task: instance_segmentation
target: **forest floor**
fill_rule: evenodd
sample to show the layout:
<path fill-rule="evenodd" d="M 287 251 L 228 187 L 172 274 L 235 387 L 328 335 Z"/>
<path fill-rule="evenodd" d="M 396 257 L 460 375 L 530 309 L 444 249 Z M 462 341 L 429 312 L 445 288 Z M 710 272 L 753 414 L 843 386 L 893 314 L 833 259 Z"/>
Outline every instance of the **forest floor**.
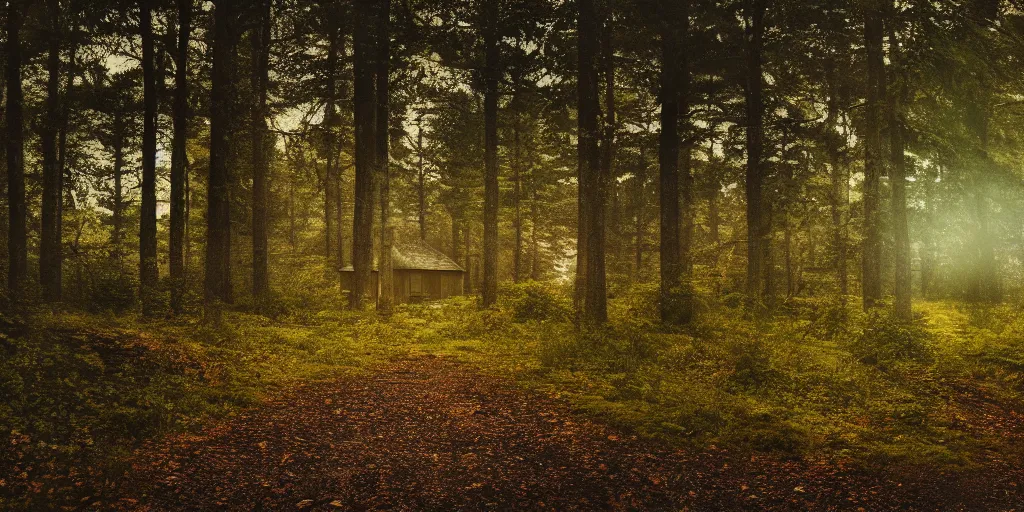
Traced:
<path fill-rule="evenodd" d="M 498 309 L 481 310 L 471 298 L 399 307 L 390 318 L 344 310 L 340 304 L 297 300 L 275 312 L 259 312 L 240 305 L 215 327 L 194 316 L 151 320 L 132 314 L 39 311 L 22 316 L 0 316 L 0 450 L 0 510 L 372 510 L 539 509 L 568 510 L 1024 510 L 1024 318 L 1017 303 L 986 307 L 949 302 L 919 302 L 913 325 L 895 324 L 884 316 L 864 315 L 825 299 L 792 300 L 768 319 L 747 318 L 727 297 L 712 303 L 686 328 L 670 329 L 650 319 L 657 288 L 637 290 L 611 301 L 612 318 L 606 330 L 580 333 L 572 326 L 566 295 L 541 284 L 504 289 Z"/>
<path fill-rule="evenodd" d="M 645 440 L 576 414 L 566 402 L 545 394 L 523 390 L 447 357 L 424 356 L 392 360 L 370 375 L 299 385 L 228 421 L 218 423 L 196 434 L 171 436 L 146 444 L 137 452 L 125 480 L 112 486 L 106 495 L 89 499 L 87 508 L 129 510 L 695 510 L 1015 510 L 1024 500 L 1024 470 L 995 464 L 957 473 L 906 468 L 868 471 L 838 462 L 798 461 L 763 455 L 739 457 L 711 446 L 699 451 L 682 450 Z"/>

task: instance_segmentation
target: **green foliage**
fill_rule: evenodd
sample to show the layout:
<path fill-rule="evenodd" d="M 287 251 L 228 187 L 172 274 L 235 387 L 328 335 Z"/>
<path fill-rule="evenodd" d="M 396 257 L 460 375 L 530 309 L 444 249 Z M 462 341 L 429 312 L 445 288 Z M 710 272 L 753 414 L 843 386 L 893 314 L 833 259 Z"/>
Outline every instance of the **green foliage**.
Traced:
<path fill-rule="evenodd" d="M 515 321 L 519 322 L 532 321 L 569 321 L 572 317 L 572 305 L 569 296 L 561 290 L 552 287 L 548 284 L 531 281 L 503 286 L 499 294 L 499 308 L 510 312 Z"/>
<path fill-rule="evenodd" d="M 862 331 L 850 343 L 851 353 L 861 362 L 872 365 L 883 365 L 907 360 L 926 361 L 932 354 L 929 346 L 930 334 L 920 323 L 904 323 L 887 313 L 873 312 L 867 319 Z"/>
<path fill-rule="evenodd" d="M 87 282 L 87 289 L 84 302 L 91 312 L 110 312 L 119 314 L 128 311 L 134 307 L 138 288 L 138 275 L 114 260 L 108 260 L 97 265 L 93 268 Z"/>

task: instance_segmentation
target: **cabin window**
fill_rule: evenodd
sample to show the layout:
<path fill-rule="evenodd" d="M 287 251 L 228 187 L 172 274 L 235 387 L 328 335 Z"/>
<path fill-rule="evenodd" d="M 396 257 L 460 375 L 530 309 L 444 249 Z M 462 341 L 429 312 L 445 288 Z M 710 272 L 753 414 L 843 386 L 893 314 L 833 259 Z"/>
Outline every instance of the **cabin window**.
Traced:
<path fill-rule="evenodd" d="M 415 295 L 419 295 L 423 294 L 423 289 L 422 274 L 418 272 L 410 274 L 410 294 Z"/>

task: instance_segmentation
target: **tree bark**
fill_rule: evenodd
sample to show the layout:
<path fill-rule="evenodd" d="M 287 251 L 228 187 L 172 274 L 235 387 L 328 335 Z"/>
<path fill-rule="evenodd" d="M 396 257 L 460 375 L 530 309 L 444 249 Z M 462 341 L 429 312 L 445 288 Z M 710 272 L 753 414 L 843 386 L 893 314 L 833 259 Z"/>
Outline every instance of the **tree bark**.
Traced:
<path fill-rule="evenodd" d="M 521 156 L 521 145 L 519 125 L 519 114 L 517 111 L 516 118 L 513 122 L 513 163 L 512 167 L 513 171 L 513 197 L 515 242 L 515 246 L 513 256 L 513 279 L 515 283 L 521 282 L 522 265 L 523 239 L 521 200 L 522 186 L 521 181 L 522 177 L 521 172 L 522 161 Z"/>
<path fill-rule="evenodd" d="M 184 255 L 184 244 L 186 224 L 186 206 L 185 201 L 186 175 L 188 171 L 187 153 L 188 121 L 189 117 L 188 102 L 188 52 L 191 34 L 191 23 L 193 0 L 177 0 L 178 26 L 175 72 L 175 88 L 172 108 L 173 112 L 173 125 L 171 166 L 169 263 L 171 284 L 171 308 L 174 313 L 181 313 L 186 283 L 186 269 Z"/>
<path fill-rule="evenodd" d="M 677 43 L 680 47 L 677 60 L 678 105 L 680 118 L 678 130 L 683 142 L 679 150 L 679 194 L 678 200 L 680 204 L 679 217 L 680 230 L 679 241 L 679 268 L 681 281 L 688 283 L 692 277 L 692 250 L 695 227 L 694 190 L 694 180 L 692 168 L 693 127 L 690 118 L 690 95 L 691 81 L 688 55 L 686 49 L 689 36 L 689 15 L 687 2 L 681 2 L 678 26 L 676 30 Z M 682 312 L 689 316 L 689 311 Z"/>
<path fill-rule="evenodd" d="M 335 158 L 335 204 L 334 208 L 336 216 L 335 223 L 336 227 L 337 261 L 338 268 L 344 268 L 346 264 L 347 253 L 345 247 L 346 212 L 344 204 L 344 182 L 343 177 L 344 173 L 341 164 L 341 157 L 344 141 L 341 112 L 338 112 L 335 127 L 333 131 L 336 143 L 334 152 Z M 339 16 L 344 17 L 338 24 L 337 33 L 337 52 L 339 60 L 337 73 L 344 70 L 343 62 L 347 54 L 346 41 L 346 36 L 351 16 L 351 11 L 348 4 L 342 4 Z M 344 76 L 338 76 L 338 99 L 348 96 L 347 84 Z"/>
<path fill-rule="evenodd" d="M 935 221 L 936 214 L 935 185 L 937 176 L 927 173 L 923 184 L 924 192 L 924 223 L 922 234 L 921 275 L 920 280 L 921 296 L 927 300 L 931 298 L 936 262 Z"/>
<path fill-rule="evenodd" d="M 22 297 L 27 283 L 27 238 L 26 227 L 27 217 L 24 166 L 24 123 L 21 66 L 21 43 L 20 34 L 25 6 L 24 2 L 10 1 L 7 8 L 5 49 L 6 57 L 6 122 L 7 136 L 6 149 L 7 167 L 8 221 L 8 290 L 11 297 Z"/>
<path fill-rule="evenodd" d="M 585 197 L 585 204 L 580 207 L 580 216 L 583 220 L 580 237 L 585 246 L 585 271 L 584 302 L 582 312 L 583 324 L 589 326 L 603 325 L 607 321 L 604 228 L 605 190 L 598 142 L 601 135 L 598 118 L 600 113 L 596 59 L 599 49 L 598 32 L 599 22 L 594 0 L 579 0 L 578 37 L 579 41 L 578 60 L 578 139 L 579 181 L 582 186 L 581 196 Z"/>
<path fill-rule="evenodd" d="M 59 164 L 57 141 L 61 123 L 60 112 L 60 93 L 61 61 L 60 57 L 61 41 L 60 4 L 59 0 L 47 0 L 48 29 L 47 86 L 45 124 L 40 138 L 43 160 L 43 179 L 39 270 L 43 300 L 52 303 L 59 302 L 61 298 L 61 271 L 62 261 L 61 234 L 62 170 Z"/>
<path fill-rule="evenodd" d="M 464 292 L 467 296 L 473 293 L 473 272 L 471 246 L 471 227 L 467 219 L 464 223 L 463 228 L 463 232 L 465 255 Z"/>
<path fill-rule="evenodd" d="M 417 156 L 418 160 L 417 169 L 418 216 L 418 222 L 420 234 L 420 240 L 425 242 L 427 233 L 426 220 L 426 198 L 425 181 L 424 152 L 422 122 L 422 114 L 418 120 L 417 129 Z"/>
<path fill-rule="evenodd" d="M 764 117 L 763 83 L 763 60 L 762 56 L 765 12 L 766 8 L 764 0 L 745 0 L 744 9 L 747 62 L 745 88 L 746 125 L 746 145 L 747 155 L 745 185 L 747 224 L 747 294 L 751 301 L 763 303 L 768 294 L 768 282 L 764 279 L 771 269 L 765 257 L 770 257 L 770 219 L 763 196 L 763 189 L 766 172 L 763 157 Z"/>
<path fill-rule="evenodd" d="M 643 232 L 645 225 L 645 216 L 647 172 L 647 158 L 644 144 L 642 140 L 638 145 L 639 162 L 633 180 L 632 188 L 633 236 L 633 265 L 631 275 L 632 282 L 637 283 L 641 281 L 641 273 L 644 251 L 644 243 Z"/>
<path fill-rule="evenodd" d="M 230 202 L 229 163 L 230 159 L 229 134 L 233 125 L 231 101 L 236 35 L 233 25 L 236 21 L 236 0 L 217 0 L 214 14 L 213 59 L 211 96 L 210 143 L 210 158 L 207 199 L 208 206 L 204 290 L 205 313 L 208 321 L 219 322 L 222 304 L 230 300 Z"/>
<path fill-rule="evenodd" d="M 482 304 L 484 308 L 492 307 L 497 300 L 498 262 L 498 219 L 499 197 L 498 170 L 498 82 L 500 77 L 498 36 L 499 10 L 499 2 L 495 1 L 484 2 L 484 20 L 483 35 L 485 50 L 484 115 L 485 121 L 485 152 L 483 262 Z"/>
<path fill-rule="evenodd" d="M 616 86 L 615 75 L 616 67 L 614 51 L 614 40 L 615 32 L 613 14 L 609 9 L 602 32 L 600 63 L 604 77 L 604 104 L 601 146 L 601 170 L 602 182 L 606 187 L 605 194 L 610 194 L 612 198 L 611 230 L 613 234 L 613 253 L 617 261 L 620 255 L 619 248 L 619 215 L 617 211 L 618 199 L 616 192 L 616 181 L 614 177 L 615 144 L 617 126 L 616 113 L 616 100 L 615 96 Z M 606 8 L 612 7 L 607 3 Z"/>
<path fill-rule="evenodd" d="M 256 101 L 251 111 L 252 163 L 253 181 L 252 196 L 252 222 L 253 294 L 257 301 L 267 300 L 269 293 L 268 256 L 268 184 L 270 161 L 270 154 L 272 147 L 267 121 L 269 115 L 267 102 L 269 83 L 269 61 L 271 40 L 271 22 L 272 0 L 261 0 L 259 7 L 259 23 L 255 25 L 252 40 L 253 73 L 251 79 Z"/>
<path fill-rule="evenodd" d="M 391 209 L 390 200 L 390 163 L 389 159 L 390 95 L 390 0 L 379 0 L 379 7 L 377 31 L 376 92 L 376 139 L 378 174 L 380 181 L 380 211 L 381 239 L 379 277 L 381 290 L 376 310 L 383 315 L 390 315 L 394 305 L 394 280 L 392 254 L 392 249 L 394 242 L 394 231 L 390 224 Z"/>
<path fill-rule="evenodd" d="M 123 256 L 123 212 L 124 208 L 123 189 L 123 181 L 125 134 L 121 119 L 122 113 L 115 113 L 115 143 L 113 159 L 113 177 L 114 183 L 112 211 L 112 234 L 113 256 L 120 264 Z"/>
<path fill-rule="evenodd" d="M 377 168 L 376 121 L 377 107 L 375 96 L 375 54 L 374 42 L 375 0 L 354 0 L 354 88 L 353 101 L 355 133 L 355 146 L 354 150 L 355 172 L 353 230 L 353 282 L 349 305 L 351 309 L 361 309 L 371 281 L 372 263 L 374 199 L 374 175 Z"/>
<path fill-rule="evenodd" d="M 826 144 L 830 167 L 831 192 L 830 197 L 830 209 L 834 250 L 834 264 L 841 302 L 845 305 L 848 292 L 848 244 L 847 221 L 849 182 L 845 165 L 842 161 L 840 138 L 841 107 L 835 59 L 830 59 L 826 66 L 826 77 L 828 92 L 826 124 L 828 128 Z"/>
<path fill-rule="evenodd" d="M 882 296 L 881 273 L 881 233 L 879 205 L 880 201 L 880 176 L 883 170 L 881 127 L 881 112 L 884 99 L 884 82 L 883 27 L 882 14 L 878 6 L 871 6 L 865 14 L 865 46 L 867 55 L 868 83 L 867 103 L 865 114 L 865 129 L 864 200 L 864 236 L 862 262 L 862 294 L 863 306 L 866 311 L 875 306 Z"/>
<path fill-rule="evenodd" d="M 337 109 L 337 79 L 338 59 L 340 51 L 340 32 L 335 12 L 326 9 L 323 15 L 327 24 L 328 36 L 327 71 L 325 83 L 325 109 L 323 125 L 325 130 L 323 144 L 325 157 L 324 188 L 325 258 L 329 264 L 335 249 L 333 244 L 334 231 L 335 207 L 339 205 L 335 195 L 337 189 L 336 182 L 339 178 L 338 151 L 337 144 L 339 135 L 337 131 L 339 123 Z M 329 2 L 324 5 L 337 9 L 337 3 Z M 337 251 L 341 252 L 340 243 Z"/>
<path fill-rule="evenodd" d="M 157 252 L 156 186 L 157 100 L 154 38 L 150 0 L 139 0 L 140 24 L 140 32 L 142 44 L 142 59 L 144 99 L 144 109 L 142 151 L 142 167 L 139 248 L 140 297 L 145 315 L 152 315 L 156 313 L 155 295 L 157 291 L 158 281 Z"/>
<path fill-rule="evenodd" d="M 541 275 L 541 271 L 539 259 L 539 227 L 540 223 L 539 202 L 539 194 L 536 187 L 532 187 L 532 194 L 530 207 L 531 227 L 530 238 L 531 236 L 531 271 L 530 278 L 535 281 L 540 280 Z"/>
<path fill-rule="evenodd" d="M 683 19 L 681 7 L 673 2 L 663 2 L 661 26 L 661 58 L 660 95 L 661 111 L 660 115 L 661 131 L 659 145 L 660 255 L 660 266 L 661 318 L 663 322 L 674 323 L 676 312 L 671 298 L 681 284 L 682 270 L 680 264 L 679 157 L 680 153 L 679 120 L 681 91 L 680 62 L 681 54 L 679 29 Z M 638 252 L 637 269 L 641 265 Z M 639 240 L 640 230 L 638 225 L 637 235 Z"/>
<path fill-rule="evenodd" d="M 966 112 L 968 128 L 974 137 L 976 146 L 974 150 L 975 168 L 973 175 L 973 204 L 975 225 L 973 242 L 974 250 L 974 266 L 968 278 L 968 299 L 998 303 L 1002 298 L 998 277 L 998 268 L 993 237 L 991 230 L 991 215 L 989 201 L 993 163 L 989 153 L 989 128 L 992 106 L 992 80 L 989 75 L 990 71 L 982 71 L 969 94 Z M 998 19 L 1000 2 L 996 0 L 971 0 L 969 7 L 979 31 L 987 31 Z"/>
<path fill-rule="evenodd" d="M 889 95 L 889 120 L 891 161 L 891 202 L 894 237 L 895 278 L 894 282 L 895 306 L 896 319 L 909 322 L 912 318 L 912 284 L 910 244 L 907 215 L 906 186 L 906 166 L 904 133 L 905 127 L 903 103 L 908 87 L 899 54 L 895 27 L 889 26 L 889 59 L 892 71 L 893 86 Z"/>

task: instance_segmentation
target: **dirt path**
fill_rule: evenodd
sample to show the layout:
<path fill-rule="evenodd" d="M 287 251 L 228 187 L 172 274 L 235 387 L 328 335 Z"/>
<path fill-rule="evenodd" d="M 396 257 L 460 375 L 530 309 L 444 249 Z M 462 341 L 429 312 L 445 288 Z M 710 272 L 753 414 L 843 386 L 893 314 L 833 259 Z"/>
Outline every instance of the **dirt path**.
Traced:
<path fill-rule="evenodd" d="M 720 451 L 691 454 L 660 448 L 572 414 L 562 402 L 540 395 L 523 392 L 449 360 L 427 357 L 394 362 L 371 377 L 300 387 L 258 409 L 195 436 L 167 438 L 140 450 L 128 480 L 118 486 L 119 497 L 93 502 L 87 508 L 133 510 L 735 510 L 739 509 L 802 510 L 862 509 L 867 510 L 1010 510 L 1024 501 L 1017 483 L 1024 476 L 1018 469 L 992 468 L 984 474 L 888 476 L 862 474 L 833 465 L 784 462 L 772 458 L 736 459 Z"/>

